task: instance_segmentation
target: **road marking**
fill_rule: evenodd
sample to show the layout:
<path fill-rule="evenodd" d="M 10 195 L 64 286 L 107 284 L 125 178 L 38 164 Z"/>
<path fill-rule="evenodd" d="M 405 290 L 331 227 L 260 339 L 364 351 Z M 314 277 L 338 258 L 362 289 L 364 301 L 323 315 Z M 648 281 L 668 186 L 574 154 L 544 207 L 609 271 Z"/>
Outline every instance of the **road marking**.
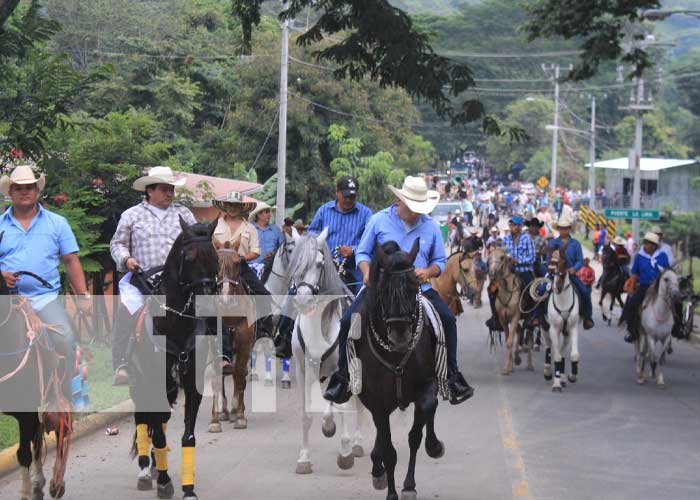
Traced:
<path fill-rule="evenodd" d="M 499 381 L 499 390 L 501 398 L 501 404 L 498 412 L 499 416 L 499 427 L 503 437 L 502 442 L 505 451 L 507 465 L 513 472 L 512 485 L 513 497 L 518 500 L 523 499 L 533 500 L 533 498 L 530 494 L 530 489 L 527 481 L 525 464 L 521 454 L 518 440 L 513 427 L 513 423 L 510 408 L 505 397 L 505 390 Z"/>

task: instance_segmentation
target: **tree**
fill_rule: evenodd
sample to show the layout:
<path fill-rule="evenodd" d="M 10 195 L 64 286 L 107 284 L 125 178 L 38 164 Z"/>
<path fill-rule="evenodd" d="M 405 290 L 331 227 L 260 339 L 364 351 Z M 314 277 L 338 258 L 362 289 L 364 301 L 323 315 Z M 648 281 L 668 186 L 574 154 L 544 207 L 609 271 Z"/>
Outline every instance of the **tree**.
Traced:
<path fill-rule="evenodd" d="M 662 111 L 656 111 L 652 113 L 644 114 L 643 130 L 644 144 L 643 142 L 644 156 L 649 156 L 673 158 L 686 158 L 690 149 L 687 145 L 678 142 L 679 132 L 667 120 Z M 620 144 L 634 144 L 635 126 L 636 120 L 634 116 L 627 116 L 615 126 L 615 134 Z"/>

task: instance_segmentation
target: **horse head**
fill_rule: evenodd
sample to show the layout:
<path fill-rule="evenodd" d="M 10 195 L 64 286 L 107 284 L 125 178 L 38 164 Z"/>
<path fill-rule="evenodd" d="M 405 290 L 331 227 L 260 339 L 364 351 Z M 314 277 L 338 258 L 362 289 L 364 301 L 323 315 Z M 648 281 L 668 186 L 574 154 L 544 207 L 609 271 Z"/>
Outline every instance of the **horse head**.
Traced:
<path fill-rule="evenodd" d="M 557 295 L 563 292 L 567 275 L 567 264 L 565 255 L 562 249 L 557 249 L 552 254 L 550 261 L 549 268 L 555 277 L 555 288 Z"/>
<path fill-rule="evenodd" d="M 217 221 L 215 221 L 209 225 L 198 223 L 189 226 L 180 215 L 181 234 L 175 241 L 167 258 L 164 272 L 165 284 L 169 289 L 166 294 L 175 294 L 183 296 L 202 295 L 212 295 L 216 293 L 217 285 L 218 258 L 212 242 L 212 237 Z"/>
<path fill-rule="evenodd" d="M 680 286 L 680 280 L 678 275 L 670 268 L 664 268 L 657 279 L 658 289 L 658 295 L 668 302 L 670 304 L 675 304 L 683 299 L 683 295 Z"/>
<path fill-rule="evenodd" d="M 503 276 L 510 264 L 510 260 L 505 250 L 505 249 L 496 247 L 492 250 L 489 256 L 488 263 L 488 267 L 489 277 L 492 279 L 497 279 Z"/>
<path fill-rule="evenodd" d="M 414 262 L 419 250 L 420 239 L 416 238 L 409 253 L 402 251 L 396 242 L 387 242 L 382 245 L 376 244 L 370 272 L 370 289 L 373 293 L 373 300 L 370 300 L 370 307 L 378 313 L 380 323 L 386 326 L 388 342 L 395 352 L 405 352 L 410 349 L 414 335 L 413 329 L 417 321 L 418 300 L 417 295 L 420 289 L 420 284 L 414 268 Z"/>
<path fill-rule="evenodd" d="M 333 266 L 332 259 L 328 258 L 330 254 L 326 244 L 329 229 L 325 228 L 319 235 L 311 234 L 300 235 L 293 229 L 294 247 L 289 266 L 290 275 L 296 285 L 297 293 L 297 302 L 301 308 L 307 307 L 316 301 L 312 298 L 323 291 L 324 281 L 328 276 L 327 265 Z"/>
<path fill-rule="evenodd" d="M 223 244 L 215 239 L 214 244 L 218 258 L 218 275 L 217 282 L 220 288 L 221 299 L 222 303 L 226 304 L 230 303 L 232 295 L 240 295 L 245 294 L 245 290 L 240 279 L 241 263 L 241 258 L 238 251 L 240 246 L 240 236 L 232 243 L 227 241 Z"/>

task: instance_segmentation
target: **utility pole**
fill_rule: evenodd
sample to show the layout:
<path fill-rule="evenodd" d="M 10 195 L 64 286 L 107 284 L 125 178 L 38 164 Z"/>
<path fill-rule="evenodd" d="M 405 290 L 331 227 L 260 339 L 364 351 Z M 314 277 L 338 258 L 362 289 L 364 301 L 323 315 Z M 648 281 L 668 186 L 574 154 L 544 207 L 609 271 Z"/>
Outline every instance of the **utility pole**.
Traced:
<path fill-rule="evenodd" d="M 590 158 L 589 181 L 589 208 L 594 211 L 595 209 L 595 169 L 596 147 L 595 141 L 596 135 L 595 127 L 596 117 L 596 100 L 595 95 L 591 95 L 591 114 L 590 147 Z"/>
<path fill-rule="evenodd" d="M 542 64 L 542 68 L 545 74 L 549 74 L 550 71 L 553 72 L 555 107 L 554 112 L 552 149 L 552 160 L 550 186 L 552 190 L 556 190 L 557 184 L 557 165 L 559 118 L 559 83 L 561 67 L 559 64 Z M 573 68 L 570 64 L 569 71 Z"/>
<path fill-rule="evenodd" d="M 632 209 L 641 209 L 641 166 L 643 139 L 643 113 L 654 109 L 651 97 L 647 99 L 645 96 L 644 81 L 643 77 L 639 77 L 635 79 L 637 84 L 636 93 L 636 98 L 633 89 L 629 109 L 636 113 L 634 153 L 629 159 L 634 161 L 628 167 L 634 171 L 632 201 Z M 632 220 L 632 229 L 634 241 L 639 241 L 639 219 L 636 218 Z"/>
<path fill-rule="evenodd" d="M 283 223 L 285 217 L 286 177 L 286 143 L 287 121 L 288 85 L 288 62 L 289 58 L 288 21 L 286 18 L 282 23 L 281 30 L 281 58 L 280 81 L 280 99 L 279 122 L 278 161 L 276 200 L 276 223 L 279 225 Z M 283 12 L 287 12 L 288 4 L 287 0 L 283 0 Z"/>

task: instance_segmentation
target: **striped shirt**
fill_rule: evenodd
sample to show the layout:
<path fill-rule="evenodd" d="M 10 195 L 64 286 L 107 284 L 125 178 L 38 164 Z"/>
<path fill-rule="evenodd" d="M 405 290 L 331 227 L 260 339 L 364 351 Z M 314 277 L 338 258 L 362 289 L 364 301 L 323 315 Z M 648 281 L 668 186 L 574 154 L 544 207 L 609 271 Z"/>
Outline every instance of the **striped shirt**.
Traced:
<path fill-rule="evenodd" d="M 533 271 L 533 265 L 536 259 L 534 244 L 528 234 L 521 233 L 516 244 L 511 234 L 507 235 L 504 240 L 504 246 L 508 255 L 513 258 L 518 262 L 515 266 L 516 271 L 520 272 Z"/>
<path fill-rule="evenodd" d="M 320 234 L 324 228 L 328 227 L 328 236 L 326 241 L 331 252 L 338 246 L 350 246 L 354 249 L 359 243 L 367 223 L 372 215 L 372 211 L 366 206 L 358 202 L 353 209 L 348 212 L 342 212 L 337 208 L 335 199 L 321 206 L 316 213 L 308 229 L 309 232 Z"/>
<path fill-rule="evenodd" d="M 126 272 L 125 261 L 132 256 L 145 271 L 165 264 L 166 259 L 175 240 L 181 232 L 179 218 L 180 214 L 186 223 L 191 225 L 197 222 L 189 209 L 179 204 L 173 204 L 167 209 L 164 217 L 160 218 L 158 211 L 145 201 L 123 212 L 114 235 L 110 243 L 110 252 L 119 272 Z"/>

